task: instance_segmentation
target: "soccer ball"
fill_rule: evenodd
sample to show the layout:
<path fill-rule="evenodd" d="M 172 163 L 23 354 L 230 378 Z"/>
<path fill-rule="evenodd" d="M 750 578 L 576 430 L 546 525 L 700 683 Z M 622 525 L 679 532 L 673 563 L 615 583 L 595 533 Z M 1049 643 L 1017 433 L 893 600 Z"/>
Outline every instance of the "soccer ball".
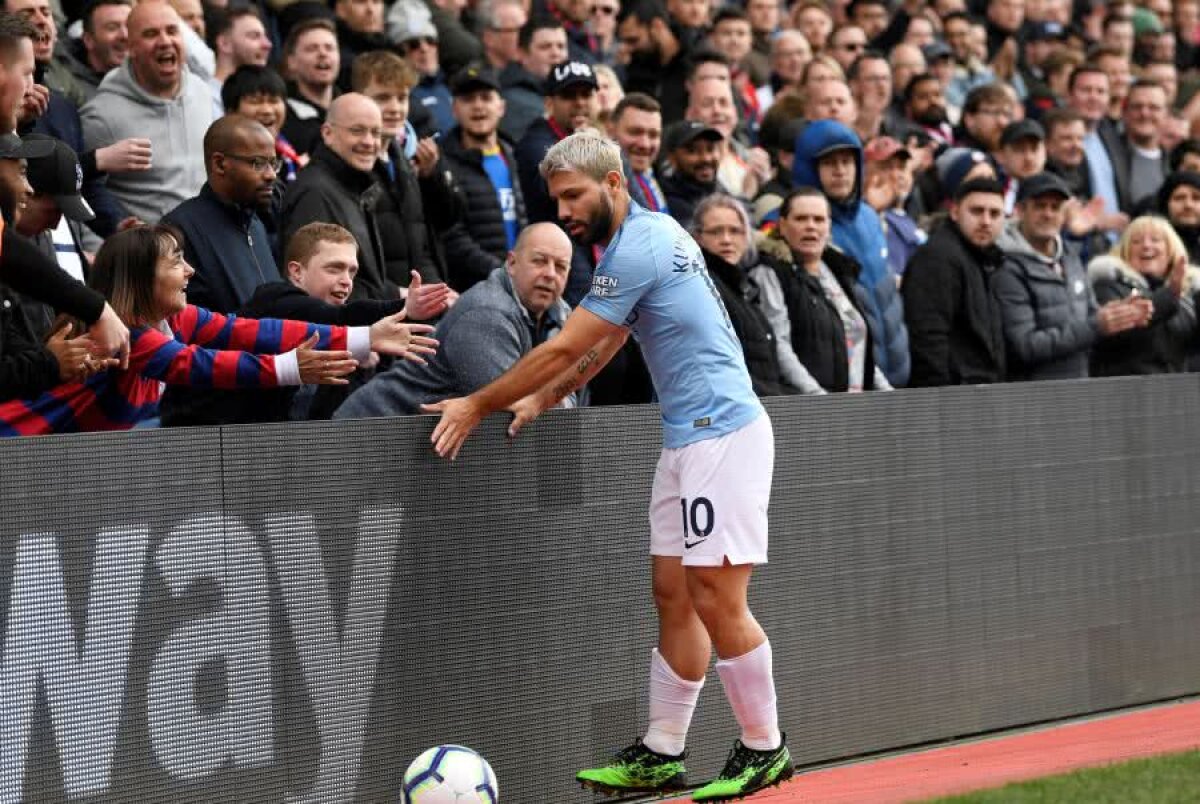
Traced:
<path fill-rule="evenodd" d="M 415 759 L 405 772 L 401 804 L 497 804 L 499 800 L 496 776 L 488 762 L 472 749 L 457 745 L 443 745 L 428 749 Z"/>

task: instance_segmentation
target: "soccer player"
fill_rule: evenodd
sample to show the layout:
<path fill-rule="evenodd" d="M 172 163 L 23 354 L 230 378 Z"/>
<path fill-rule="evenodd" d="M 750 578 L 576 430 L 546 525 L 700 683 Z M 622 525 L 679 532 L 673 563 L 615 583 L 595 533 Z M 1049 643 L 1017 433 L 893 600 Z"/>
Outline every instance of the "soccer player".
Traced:
<path fill-rule="evenodd" d="M 770 642 L 748 608 L 747 589 L 753 567 L 767 560 L 767 510 L 773 470 L 774 442 L 770 421 L 754 394 L 738 341 L 694 241 L 671 217 L 630 204 L 618 145 L 592 132 L 576 132 L 551 147 L 540 166 L 564 228 L 580 245 L 605 247 L 589 294 L 569 317 L 561 333 L 530 352 L 504 375 L 468 396 L 424 406 L 424 410 L 443 414 L 431 437 L 438 455 L 454 458 L 471 432 L 487 414 L 504 409 L 515 413 L 509 436 L 591 378 L 634 332 L 640 344 L 661 403 L 665 443 L 653 485 L 650 515 L 653 586 L 660 627 L 658 645 L 651 656 L 648 731 L 607 766 L 580 771 L 576 778 L 585 785 L 612 794 L 666 791 L 686 786 L 683 747 L 713 647 L 718 654 L 717 670 L 742 733 L 719 776 L 692 795 L 694 801 L 717 801 L 741 797 L 792 776 L 792 760 L 778 727 Z"/>

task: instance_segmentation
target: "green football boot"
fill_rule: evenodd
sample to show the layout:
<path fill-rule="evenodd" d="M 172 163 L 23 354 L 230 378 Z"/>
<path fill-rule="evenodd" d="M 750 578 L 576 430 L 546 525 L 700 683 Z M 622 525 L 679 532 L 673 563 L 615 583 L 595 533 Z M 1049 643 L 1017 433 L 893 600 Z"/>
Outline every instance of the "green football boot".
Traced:
<path fill-rule="evenodd" d="M 693 793 L 693 802 L 724 801 L 746 797 L 759 790 L 779 784 L 793 775 L 794 770 L 789 751 L 784 740 L 776 750 L 758 751 L 747 748 L 737 739 L 720 776 Z"/>
<path fill-rule="evenodd" d="M 603 767 L 582 770 L 577 773 L 576 778 L 583 786 L 608 795 L 620 795 L 636 793 L 651 793 L 676 791 L 686 788 L 686 771 L 683 761 L 687 752 L 674 756 L 663 755 L 650 750 L 638 739 L 634 744 L 620 751 L 611 763 Z"/>

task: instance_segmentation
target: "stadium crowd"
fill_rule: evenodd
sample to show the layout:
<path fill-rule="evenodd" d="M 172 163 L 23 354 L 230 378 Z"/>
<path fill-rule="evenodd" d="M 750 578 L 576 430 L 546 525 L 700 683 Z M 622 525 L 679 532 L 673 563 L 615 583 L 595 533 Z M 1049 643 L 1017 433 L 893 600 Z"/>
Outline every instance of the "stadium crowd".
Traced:
<path fill-rule="evenodd" d="M 550 146 L 576 130 L 599 129 L 621 146 L 630 196 L 645 208 L 670 214 L 698 240 L 760 396 L 1188 371 L 1200 367 L 1196 303 L 1200 265 L 1200 0 L 734 0 L 259 0 L 0 0 L 0 435 L 401 414 L 484 385 L 557 330 L 587 292 L 603 248 L 570 242 L 538 166 Z M 651 402 L 655 392 L 633 341 L 569 405 Z"/>

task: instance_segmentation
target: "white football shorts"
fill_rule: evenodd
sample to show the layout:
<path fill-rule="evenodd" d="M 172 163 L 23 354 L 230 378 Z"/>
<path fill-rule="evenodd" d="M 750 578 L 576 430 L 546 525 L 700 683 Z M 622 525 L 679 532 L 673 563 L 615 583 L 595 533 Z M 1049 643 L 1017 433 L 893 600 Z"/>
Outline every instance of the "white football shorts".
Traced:
<path fill-rule="evenodd" d="M 684 566 L 721 566 L 725 564 L 758 564 L 767 562 L 768 524 L 767 515 L 774 465 L 774 438 L 770 420 L 765 412 L 750 424 L 725 435 L 692 443 L 678 449 L 664 449 L 657 464 L 650 505 L 651 555 L 681 557 Z"/>

